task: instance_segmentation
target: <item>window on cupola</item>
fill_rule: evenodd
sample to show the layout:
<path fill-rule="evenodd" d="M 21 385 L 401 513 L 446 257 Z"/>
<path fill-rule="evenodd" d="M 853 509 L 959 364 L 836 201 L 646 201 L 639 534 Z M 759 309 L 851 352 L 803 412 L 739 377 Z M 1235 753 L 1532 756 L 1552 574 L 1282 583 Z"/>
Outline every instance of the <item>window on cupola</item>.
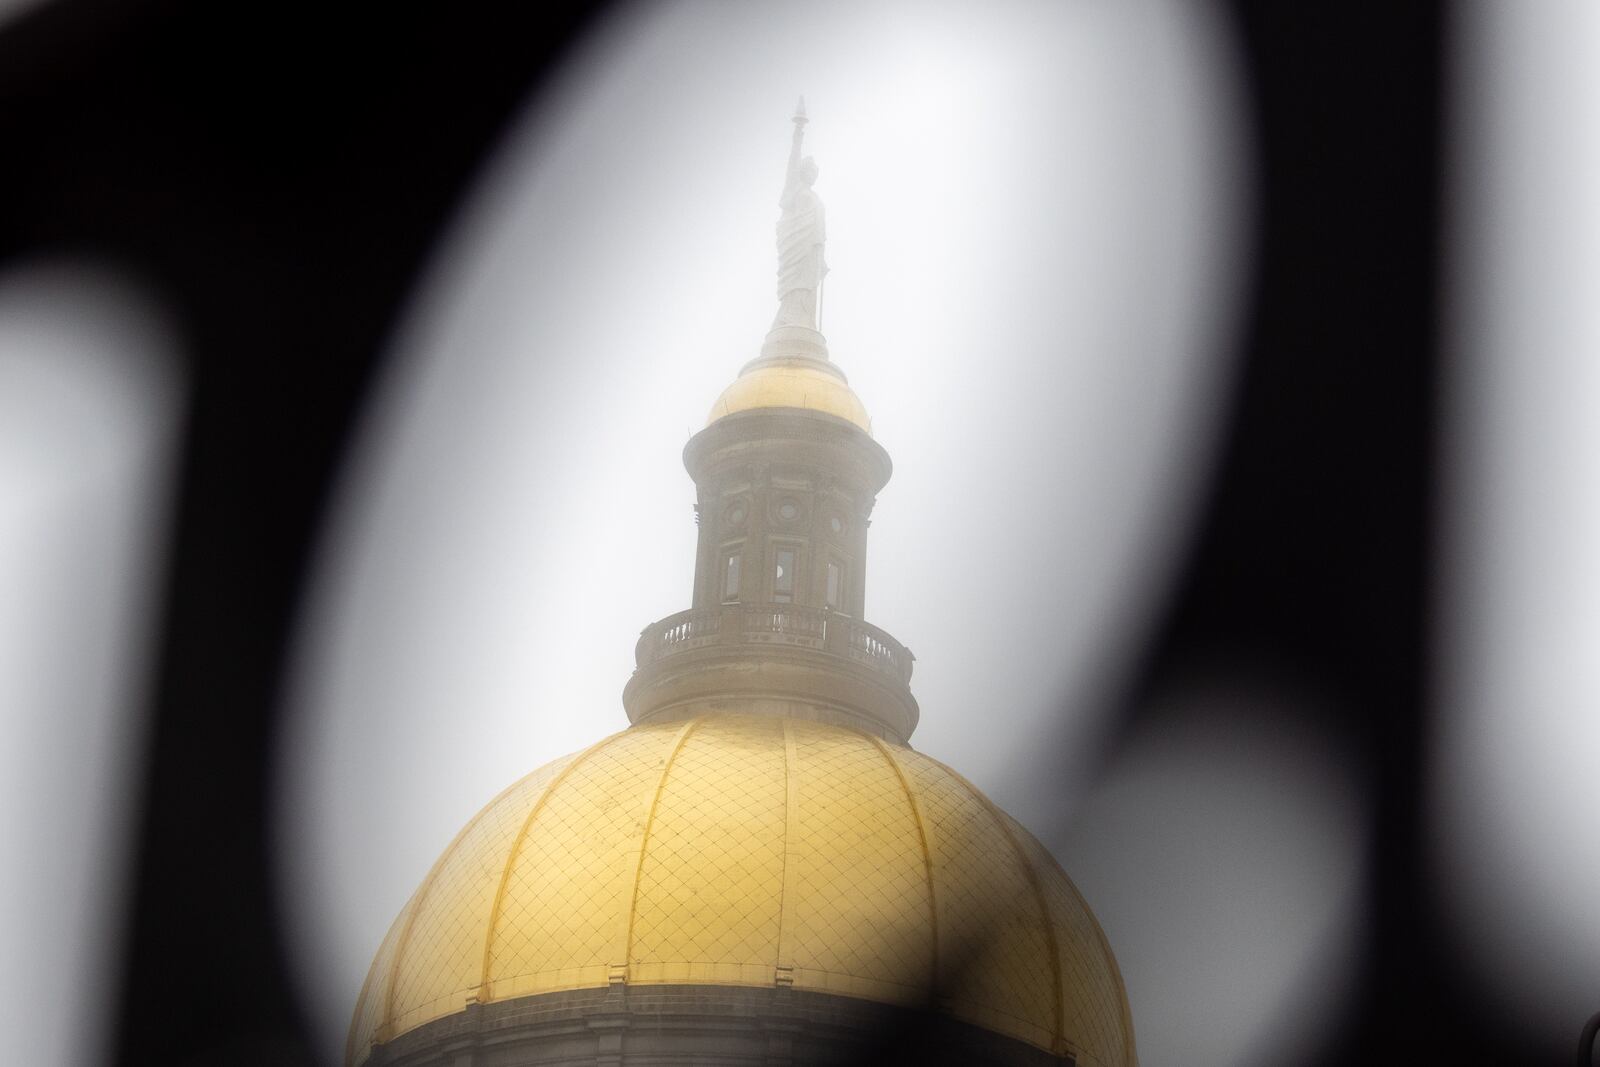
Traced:
<path fill-rule="evenodd" d="M 741 553 L 735 552 L 726 555 L 723 570 L 724 578 L 722 596 L 723 602 L 736 602 L 739 598 L 739 594 L 741 567 Z"/>
<path fill-rule="evenodd" d="M 775 553 L 775 567 L 773 593 L 773 601 L 781 603 L 792 603 L 794 590 L 795 554 L 794 550 L 789 548 L 778 548 Z"/>
<path fill-rule="evenodd" d="M 838 611 L 841 607 L 843 577 L 843 571 L 840 564 L 830 560 L 827 565 L 825 596 L 825 603 L 828 608 Z"/>

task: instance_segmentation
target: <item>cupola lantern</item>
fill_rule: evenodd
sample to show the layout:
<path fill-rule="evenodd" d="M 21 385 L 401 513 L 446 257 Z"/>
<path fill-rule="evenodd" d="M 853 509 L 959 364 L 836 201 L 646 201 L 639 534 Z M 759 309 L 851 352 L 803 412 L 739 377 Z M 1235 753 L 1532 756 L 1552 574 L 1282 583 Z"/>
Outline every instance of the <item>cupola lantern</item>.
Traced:
<path fill-rule="evenodd" d="M 778 312 L 761 350 L 713 405 L 708 425 L 685 446 L 684 462 L 695 484 L 699 534 L 691 608 L 646 627 L 636 649 L 637 670 L 624 690 L 624 705 L 633 723 L 671 721 L 730 707 L 854 727 L 904 745 L 916 724 L 919 709 L 909 690 L 913 656 L 897 640 L 864 620 L 867 532 L 875 497 L 891 476 L 890 456 L 872 437 L 865 409 L 831 359 L 817 319 L 826 267 L 824 208 L 813 187 L 819 168 L 801 150 L 806 118 L 803 99 L 797 107 L 777 235 Z"/>

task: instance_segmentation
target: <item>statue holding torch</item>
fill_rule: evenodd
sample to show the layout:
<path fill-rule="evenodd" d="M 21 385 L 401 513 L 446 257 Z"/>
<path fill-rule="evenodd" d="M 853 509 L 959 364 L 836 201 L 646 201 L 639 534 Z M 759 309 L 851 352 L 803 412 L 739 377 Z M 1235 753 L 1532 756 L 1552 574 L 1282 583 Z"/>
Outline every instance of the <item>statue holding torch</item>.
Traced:
<path fill-rule="evenodd" d="M 776 227 L 778 256 L 777 287 L 779 306 L 772 328 L 789 326 L 818 329 L 819 293 L 828 268 L 824 259 L 825 221 L 823 204 L 813 188 L 819 168 L 810 156 L 800 156 L 804 129 L 808 121 L 802 97 L 793 116 L 794 128 L 785 184 L 779 204 L 782 213 Z"/>

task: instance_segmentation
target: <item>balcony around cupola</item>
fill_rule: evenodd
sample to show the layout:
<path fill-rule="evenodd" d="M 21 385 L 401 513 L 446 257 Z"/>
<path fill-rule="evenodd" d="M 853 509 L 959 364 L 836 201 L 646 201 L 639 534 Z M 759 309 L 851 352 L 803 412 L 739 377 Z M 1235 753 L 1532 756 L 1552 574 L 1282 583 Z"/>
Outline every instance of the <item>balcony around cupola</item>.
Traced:
<path fill-rule="evenodd" d="M 823 208 L 813 189 L 816 165 L 799 154 L 806 116 L 798 110 L 778 233 L 778 313 L 760 353 L 717 399 L 706 427 L 685 446 L 684 463 L 696 485 L 699 534 L 691 608 L 646 627 L 636 647 L 636 670 L 624 690 L 623 701 L 631 723 L 673 721 L 720 710 L 779 715 L 847 726 L 906 745 L 919 717 L 909 686 L 913 657 L 902 644 L 864 619 L 867 529 L 876 496 L 891 476 L 888 453 L 871 436 L 866 409 L 830 358 L 817 318 L 825 265 Z"/>
<path fill-rule="evenodd" d="M 917 722 L 909 651 L 863 619 L 868 521 L 891 466 L 816 330 L 821 264 L 820 203 L 787 188 L 780 227 L 779 322 L 683 456 L 697 489 L 698 547 L 691 607 L 644 630 L 623 699 L 633 726 L 536 770 L 496 796 L 455 838 L 399 914 L 378 949 L 351 1021 L 347 1067 L 461 1067 L 464 1063 L 576 1066 L 718 1062 L 729 1067 L 887 1062 L 1035 1067 L 1138 1067 L 1131 1016 L 1115 959 L 1087 904 L 1042 844 L 952 769 L 905 746 Z M 810 187 L 796 132 L 790 180 Z M 818 394 L 814 381 L 836 382 L 844 392 Z"/>

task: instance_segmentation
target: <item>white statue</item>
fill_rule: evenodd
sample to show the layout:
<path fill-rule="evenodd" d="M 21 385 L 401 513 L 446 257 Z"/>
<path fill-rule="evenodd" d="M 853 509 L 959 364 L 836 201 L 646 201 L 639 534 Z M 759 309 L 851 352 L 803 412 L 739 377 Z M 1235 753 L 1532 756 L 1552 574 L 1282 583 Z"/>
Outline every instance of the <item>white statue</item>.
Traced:
<path fill-rule="evenodd" d="M 818 326 L 818 298 L 823 279 L 828 269 L 824 259 L 825 221 L 823 204 L 812 188 L 819 171 L 812 157 L 800 155 L 804 126 L 808 122 L 802 97 L 793 120 L 795 125 L 784 190 L 779 202 L 782 214 L 777 224 L 778 272 L 777 293 L 780 305 L 772 328 L 795 326 L 816 330 Z"/>

